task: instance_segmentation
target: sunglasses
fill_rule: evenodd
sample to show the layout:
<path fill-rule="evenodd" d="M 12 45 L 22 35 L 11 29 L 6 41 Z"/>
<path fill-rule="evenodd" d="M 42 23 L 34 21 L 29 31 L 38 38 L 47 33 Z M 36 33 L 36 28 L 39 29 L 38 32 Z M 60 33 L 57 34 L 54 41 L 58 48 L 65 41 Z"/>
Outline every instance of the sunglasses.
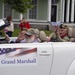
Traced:
<path fill-rule="evenodd" d="M 27 37 L 31 37 L 33 35 L 29 35 L 25 34 Z"/>

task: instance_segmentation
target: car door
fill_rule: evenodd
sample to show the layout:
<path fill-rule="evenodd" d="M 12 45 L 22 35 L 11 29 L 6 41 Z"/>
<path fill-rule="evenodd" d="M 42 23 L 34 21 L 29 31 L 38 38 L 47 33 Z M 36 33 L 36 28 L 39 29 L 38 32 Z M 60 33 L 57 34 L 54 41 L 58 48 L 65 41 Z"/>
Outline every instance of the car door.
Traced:
<path fill-rule="evenodd" d="M 0 54 L 0 74 L 3 75 L 50 75 L 51 70 L 52 66 L 53 58 L 53 53 L 52 44 L 50 43 L 33 43 L 25 44 L 21 43 L 23 44 L 6 44 L 5 47 L 3 43 L 2 45 L 1 43 L 0 50 L 4 51 L 5 50 L 11 50 L 11 52 L 7 52 L 7 53 Z M 16 50 L 16 54 L 14 51 L 12 50 Z"/>
<path fill-rule="evenodd" d="M 52 66 L 51 73 L 50 75 L 75 75 L 75 43 L 71 42 L 55 42 L 57 43 L 52 43 L 54 50 L 53 64 Z"/>

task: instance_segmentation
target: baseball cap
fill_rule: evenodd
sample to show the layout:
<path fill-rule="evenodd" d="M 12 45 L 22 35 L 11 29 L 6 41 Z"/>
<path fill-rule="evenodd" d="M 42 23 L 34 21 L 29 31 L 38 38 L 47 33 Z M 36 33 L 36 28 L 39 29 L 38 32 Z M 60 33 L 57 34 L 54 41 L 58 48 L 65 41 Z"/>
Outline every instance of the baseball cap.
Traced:
<path fill-rule="evenodd" d="M 27 35 L 31 35 L 36 34 L 35 29 L 31 28 L 30 29 L 29 28 L 25 34 Z"/>
<path fill-rule="evenodd" d="M 67 25 L 62 24 L 58 27 L 61 28 L 67 28 Z"/>

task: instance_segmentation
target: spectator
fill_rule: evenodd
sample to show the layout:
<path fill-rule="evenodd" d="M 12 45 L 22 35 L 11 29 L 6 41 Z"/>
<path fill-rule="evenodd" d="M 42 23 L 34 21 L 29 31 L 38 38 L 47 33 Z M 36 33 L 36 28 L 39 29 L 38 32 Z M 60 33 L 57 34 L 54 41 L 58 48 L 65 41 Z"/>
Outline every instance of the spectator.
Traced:
<path fill-rule="evenodd" d="M 19 26 L 21 29 L 22 32 L 23 28 L 25 28 L 29 29 L 30 27 L 29 21 L 28 23 L 25 18 L 23 18 L 20 24 L 19 25 Z"/>
<path fill-rule="evenodd" d="M 12 34 L 14 30 L 14 25 L 12 21 L 12 16 L 8 16 L 6 20 L 7 21 L 11 24 L 10 25 L 4 28 L 4 32 L 10 37 L 12 37 Z"/>

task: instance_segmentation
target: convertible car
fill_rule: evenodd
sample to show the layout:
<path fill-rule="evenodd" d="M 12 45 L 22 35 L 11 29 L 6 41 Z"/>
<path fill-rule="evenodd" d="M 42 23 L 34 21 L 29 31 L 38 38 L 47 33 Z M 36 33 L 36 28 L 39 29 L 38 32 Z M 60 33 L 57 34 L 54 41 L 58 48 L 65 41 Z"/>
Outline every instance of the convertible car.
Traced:
<path fill-rule="evenodd" d="M 10 44 L 0 44 L 0 75 L 75 75 L 75 43 L 71 42 L 51 42 L 47 43 L 28 43 L 24 44 L 26 43 Z"/>

